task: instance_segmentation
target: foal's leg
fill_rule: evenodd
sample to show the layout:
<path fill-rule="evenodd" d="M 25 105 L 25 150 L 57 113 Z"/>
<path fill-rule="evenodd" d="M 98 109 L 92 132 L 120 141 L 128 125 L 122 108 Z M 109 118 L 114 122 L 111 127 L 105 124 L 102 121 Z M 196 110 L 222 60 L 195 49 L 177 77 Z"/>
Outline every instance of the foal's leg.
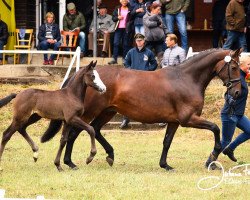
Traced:
<path fill-rule="evenodd" d="M 69 133 L 69 131 L 71 127 L 70 125 L 69 127 L 69 125 L 65 123 L 63 128 L 62 135 L 60 140 L 60 144 L 57 155 L 55 159 L 54 163 L 56 166 L 59 172 L 62 171 L 63 171 L 63 170 L 60 164 L 60 160 L 62 152 L 63 149 L 67 141 Z"/>
<path fill-rule="evenodd" d="M 15 132 L 16 132 L 17 129 L 13 122 L 12 123 L 3 133 L 3 135 L 0 147 L 0 163 L 1 165 L 1 160 L 3 152 L 7 143 Z M 0 166 L 0 172 L 2 169 L 0 164 Z"/>
<path fill-rule="evenodd" d="M 96 151 L 95 138 L 95 132 L 94 128 L 87 123 L 83 121 L 80 117 L 76 116 L 74 117 L 70 120 L 69 124 L 77 128 L 82 130 L 86 130 L 90 136 L 91 140 L 91 147 L 90 156 L 87 158 L 86 163 L 89 164 L 93 159 L 96 154 L 97 150 Z"/>
<path fill-rule="evenodd" d="M 215 143 L 213 152 L 210 155 L 206 163 L 206 167 L 208 167 L 210 163 L 211 163 L 216 160 L 217 160 L 218 156 L 221 152 L 220 134 L 220 130 L 218 126 L 217 125 L 202 118 L 198 116 L 192 116 L 188 123 L 187 123 L 186 127 L 190 127 L 202 129 L 206 129 L 212 131 L 214 134 Z"/>
<path fill-rule="evenodd" d="M 32 114 L 28 120 L 28 121 L 23 127 L 18 130 L 19 132 L 25 139 L 29 144 L 31 146 L 33 153 L 34 151 L 33 156 L 35 162 L 36 162 L 38 158 L 38 152 L 39 148 L 38 147 L 28 134 L 27 135 L 26 129 L 28 126 L 40 120 L 41 118 L 42 117 L 35 113 L 33 114 Z"/>
<path fill-rule="evenodd" d="M 160 159 L 160 163 L 159 163 L 161 168 L 163 168 L 167 170 L 173 170 L 173 168 L 167 164 L 167 157 L 168 151 L 172 142 L 174 136 L 179 125 L 178 123 L 168 123 L 166 132 L 163 143 L 163 147 L 162 154 Z"/>

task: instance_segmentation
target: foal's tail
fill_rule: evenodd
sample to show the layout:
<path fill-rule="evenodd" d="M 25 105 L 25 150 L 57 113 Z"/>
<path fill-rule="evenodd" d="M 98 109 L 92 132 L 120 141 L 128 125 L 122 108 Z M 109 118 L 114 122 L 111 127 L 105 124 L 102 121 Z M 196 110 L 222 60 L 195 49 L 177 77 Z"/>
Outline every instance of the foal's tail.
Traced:
<path fill-rule="evenodd" d="M 11 100 L 15 98 L 17 94 L 13 93 L 8 96 L 0 100 L 0 108 L 8 104 Z"/>
<path fill-rule="evenodd" d="M 60 131 L 63 121 L 61 120 L 51 120 L 48 128 L 41 138 L 41 143 L 42 143 L 46 142 L 50 140 Z"/>

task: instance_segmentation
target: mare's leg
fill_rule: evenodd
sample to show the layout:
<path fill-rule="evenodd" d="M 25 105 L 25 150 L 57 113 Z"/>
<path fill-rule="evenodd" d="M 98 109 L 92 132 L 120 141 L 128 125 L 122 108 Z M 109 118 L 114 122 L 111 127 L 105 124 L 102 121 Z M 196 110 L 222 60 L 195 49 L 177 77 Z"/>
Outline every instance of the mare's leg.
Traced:
<path fill-rule="evenodd" d="M 167 164 L 167 157 L 168 151 L 172 142 L 174 136 L 179 125 L 178 123 L 168 123 L 166 132 L 163 143 L 163 147 L 162 154 L 160 159 L 160 163 L 159 163 L 161 168 L 163 168 L 167 170 L 172 170 L 173 168 Z"/>
<path fill-rule="evenodd" d="M 33 153 L 34 151 L 33 157 L 35 162 L 37 161 L 38 157 L 38 152 L 39 148 L 38 147 L 28 134 L 27 135 L 26 129 L 28 126 L 40 120 L 41 118 L 42 117 L 35 113 L 31 115 L 28 121 L 23 127 L 18 130 L 19 132 L 25 139 L 29 144 L 31 146 Z"/>
<path fill-rule="evenodd" d="M 63 170 L 60 164 L 60 160 L 62 152 L 63 149 L 66 144 L 68 137 L 69 131 L 71 127 L 65 123 L 63 128 L 62 135 L 60 141 L 60 145 L 58 150 L 57 155 L 55 159 L 54 163 L 56 166 L 59 172 L 62 171 L 63 171 Z"/>
<path fill-rule="evenodd" d="M 75 127 L 82 130 L 86 130 L 90 136 L 91 140 L 91 147 L 90 156 L 87 158 L 86 163 L 89 164 L 93 159 L 96 154 L 97 150 L 96 151 L 95 138 L 95 132 L 94 128 L 87 123 L 83 121 L 80 117 L 76 116 L 72 118 L 68 123 L 74 127 Z"/>
<path fill-rule="evenodd" d="M 108 155 L 106 158 L 106 160 L 110 166 L 112 166 L 114 162 L 114 150 L 112 146 L 109 143 L 102 135 L 100 131 L 103 126 L 112 119 L 117 112 L 115 111 L 105 111 L 107 112 L 103 112 L 94 119 L 91 123 L 95 130 L 96 136 L 95 136 L 97 141 L 102 145 Z"/>
<path fill-rule="evenodd" d="M 206 162 L 206 167 L 208 167 L 210 163 L 211 163 L 216 160 L 217 160 L 218 156 L 221 152 L 222 151 L 221 147 L 220 138 L 220 131 L 219 127 L 215 124 L 204 119 L 198 116 L 192 116 L 188 123 L 182 126 L 190 127 L 202 129 L 206 129 L 212 131 L 214 134 L 214 138 L 215 142 L 214 149 L 210 155 L 207 161 Z M 215 167 L 216 169 L 216 166 Z"/>
<path fill-rule="evenodd" d="M 12 122 L 12 123 L 3 133 L 3 135 L 0 147 L 0 163 L 1 165 L 1 160 L 3 152 L 7 143 L 15 132 L 16 132 L 17 129 L 15 125 L 13 124 L 16 124 Z M 0 165 L 0 167 L 0 172 L 2 169 Z"/>

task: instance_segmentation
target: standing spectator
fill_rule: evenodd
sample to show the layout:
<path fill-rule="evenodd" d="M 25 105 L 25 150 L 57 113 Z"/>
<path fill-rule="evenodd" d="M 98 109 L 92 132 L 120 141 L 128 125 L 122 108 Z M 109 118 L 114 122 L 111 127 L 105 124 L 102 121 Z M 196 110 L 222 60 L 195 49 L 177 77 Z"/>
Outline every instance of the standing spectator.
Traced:
<path fill-rule="evenodd" d="M 130 19 L 130 7 L 128 3 L 128 0 L 120 0 L 121 5 L 115 8 L 112 18 L 115 23 L 116 21 L 116 28 L 114 38 L 113 57 L 113 59 L 107 64 L 117 64 L 117 59 L 118 57 L 120 40 L 122 40 L 123 50 L 123 59 L 124 59 L 129 49 L 131 42 L 131 37 L 132 29 Z"/>
<path fill-rule="evenodd" d="M 173 66 L 177 65 L 181 63 L 185 60 L 186 56 L 186 53 L 184 49 L 178 46 L 177 41 L 177 36 L 174 34 L 168 34 L 166 38 L 166 44 L 168 48 L 165 51 L 163 57 L 163 61 L 162 59 L 161 65 L 163 68 L 169 66 Z"/>
<path fill-rule="evenodd" d="M 59 49 L 61 36 L 59 28 L 59 26 L 53 22 L 55 22 L 55 17 L 53 13 L 52 12 L 48 12 L 45 17 L 45 20 L 46 22 L 40 26 L 38 36 L 39 44 L 39 48 L 42 50 L 47 50 L 50 48 L 56 51 Z M 48 55 L 46 54 L 44 54 L 44 60 L 43 64 L 46 65 L 52 65 L 54 64 L 55 54 L 51 54 L 50 57 L 49 61 L 48 59 Z"/>
<path fill-rule="evenodd" d="M 131 18 L 135 19 L 134 20 L 135 33 L 140 33 L 144 35 L 143 19 L 143 15 L 144 16 L 146 12 L 146 8 L 144 0 L 136 0 L 131 13 Z"/>
<path fill-rule="evenodd" d="M 8 28 L 7 24 L 3 21 L 1 19 L 1 13 L 0 16 L 0 50 L 3 50 L 3 46 L 7 44 L 8 36 L 9 36 L 8 32 Z M 3 56 L 4 55 L 0 54 L 0 65 L 4 64 L 3 63 Z"/>
<path fill-rule="evenodd" d="M 226 31 L 225 24 L 226 26 L 225 16 L 226 8 L 230 0 L 218 0 L 214 3 L 212 11 L 212 18 L 213 36 L 213 48 L 218 48 L 220 39 L 223 38 L 223 39 L 226 38 Z"/>
<path fill-rule="evenodd" d="M 115 24 L 112 19 L 112 16 L 107 14 L 107 6 L 103 4 L 102 3 L 99 7 L 99 14 L 97 17 L 97 30 L 98 34 L 102 36 L 104 39 L 104 43 L 101 55 L 103 57 L 107 57 L 107 53 L 109 49 L 110 41 L 110 33 L 114 32 Z M 90 27 L 90 30 L 88 36 L 88 40 L 89 56 L 93 56 L 93 28 L 94 30 L 93 24 L 93 20 Z"/>
<path fill-rule="evenodd" d="M 161 4 L 157 3 L 158 2 L 153 2 L 150 6 L 149 8 L 150 12 L 147 12 L 143 17 L 143 22 L 145 33 L 146 47 L 152 50 L 154 49 L 154 50 L 159 62 L 161 59 L 162 55 L 164 51 L 164 44 L 165 36 L 167 35 L 168 31 L 164 24 L 161 15 L 160 17 L 161 8 Z"/>
<path fill-rule="evenodd" d="M 84 57 L 85 53 L 85 36 L 86 38 L 84 31 L 86 25 L 84 16 L 83 15 L 81 12 L 77 11 L 74 3 L 69 3 L 68 5 L 67 3 L 67 8 L 68 12 L 64 15 L 63 20 L 63 30 L 68 31 L 80 30 L 79 37 L 79 45 L 80 43 L 81 52 L 80 56 L 81 58 Z"/>
<path fill-rule="evenodd" d="M 127 55 L 126 55 L 124 64 L 126 68 L 138 70 L 149 71 L 154 71 L 157 67 L 157 63 L 155 59 L 155 57 L 152 51 L 149 49 L 145 47 L 145 36 L 139 33 L 137 33 L 134 38 L 135 39 L 136 47 L 133 48 L 129 50 Z M 120 126 L 121 129 L 127 127 L 130 120 L 126 117 L 124 116 L 123 120 Z"/>
<path fill-rule="evenodd" d="M 244 115 L 247 102 L 248 94 L 248 86 L 245 79 L 246 75 L 250 72 L 250 62 L 244 59 L 240 66 L 241 70 L 240 75 L 241 73 L 240 80 L 241 88 L 242 88 L 240 96 L 235 99 L 227 93 L 225 95 L 225 102 L 224 106 L 221 111 L 222 131 L 222 138 L 221 143 L 222 149 L 222 153 L 228 156 L 232 161 L 237 162 L 237 160 L 234 155 L 234 150 L 241 144 L 246 141 L 250 139 L 250 121 L 246 115 Z M 235 131 L 236 127 L 243 131 L 237 136 L 233 142 L 231 142 Z M 211 162 L 210 158 L 206 161 L 206 167 Z"/>
<path fill-rule="evenodd" d="M 166 25 L 170 33 L 174 33 L 174 23 L 176 20 L 177 25 L 181 38 L 181 45 L 183 49 L 187 52 L 188 50 L 188 42 L 186 24 L 186 18 L 185 11 L 187 10 L 190 3 L 190 0 L 159 0 L 162 2 L 165 7 L 165 19 Z"/>
<path fill-rule="evenodd" d="M 247 52 L 250 52 L 250 3 L 249 3 L 246 14 L 246 27 L 247 25 L 246 36 L 247 48 Z"/>
<path fill-rule="evenodd" d="M 245 17 L 245 13 L 243 4 L 244 0 L 231 0 L 228 5 L 226 9 L 226 27 L 228 32 L 227 39 L 224 45 L 223 44 L 223 48 L 228 49 L 232 49 L 230 48 L 235 47 L 237 48 L 242 47 L 244 52 L 248 51 L 247 50 L 246 43 L 245 31 L 246 33 L 245 21 L 246 23 Z"/>

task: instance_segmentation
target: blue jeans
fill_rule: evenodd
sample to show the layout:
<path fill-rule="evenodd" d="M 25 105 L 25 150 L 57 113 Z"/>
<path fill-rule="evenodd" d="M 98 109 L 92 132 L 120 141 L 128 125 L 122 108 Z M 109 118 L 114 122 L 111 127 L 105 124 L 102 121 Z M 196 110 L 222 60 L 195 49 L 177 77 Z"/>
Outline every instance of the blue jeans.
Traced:
<path fill-rule="evenodd" d="M 113 56 L 114 60 L 118 61 L 117 60 L 119 52 L 119 48 L 120 40 L 122 40 L 123 52 L 123 58 L 125 58 L 127 53 L 129 49 L 129 41 L 128 34 L 127 34 L 125 29 L 121 28 L 121 29 L 118 28 L 115 32 L 114 37 L 114 41 Z"/>
<path fill-rule="evenodd" d="M 222 138 L 221 142 L 222 148 L 223 149 L 228 145 L 233 150 L 239 145 L 244 142 L 250 139 L 250 120 L 244 115 L 232 115 L 232 116 L 223 113 L 222 115 L 221 113 L 222 127 Z M 231 141 L 236 127 L 237 127 L 243 131 L 232 143 Z"/>
<path fill-rule="evenodd" d="M 245 34 L 244 32 L 232 31 L 228 31 L 227 38 L 227 39 L 223 46 L 224 49 L 231 49 L 235 43 L 237 46 L 237 48 L 241 48 L 242 47 L 244 52 L 247 52 L 247 46 Z"/>
<path fill-rule="evenodd" d="M 0 50 L 3 50 L 4 42 L 0 40 Z M 1 52 L 0 56 L 0 60 L 4 59 L 3 58 L 3 54 Z"/>
<path fill-rule="evenodd" d="M 57 42 L 53 44 L 48 43 L 45 39 L 44 41 L 40 42 L 40 43 L 39 45 L 41 50 L 48 50 L 49 48 L 54 50 L 57 51 L 58 51 L 59 47 L 61 43 L 59 42 Z M 50 59 L 53 60 L 55 59 L 55 54 L 51 54 Z M 46 54 L 44 54 L 44 60 L 48 60 L 48 55 Z"/>
<path fill-rule="evenodd" d="M 81 50 L 82 53 L 85 53 L 85 46 L 86 36 L 84 32 L 80 32 L 79 35 L 79 43 Z"/>
<path fill-rule="evenodd" d="M 181 38 L 181 45 L 183 49 L 187 52 L 188 50 L 188 42 L 187 35 L 186 22 L 186 18 L 185 13 L 181 12 L 180 13 L 174 14 L 165 14 L 165 21 L 167 28 L 170 33 L 174 33 L 174 23 L 176 20 L 177 25 Z"/>
<path fill-rule="evenodd" d="M 135 33 L 140 33 L 144 35 L 145 35 L 144 29 L 143 25 L 135 25 Z"/>

